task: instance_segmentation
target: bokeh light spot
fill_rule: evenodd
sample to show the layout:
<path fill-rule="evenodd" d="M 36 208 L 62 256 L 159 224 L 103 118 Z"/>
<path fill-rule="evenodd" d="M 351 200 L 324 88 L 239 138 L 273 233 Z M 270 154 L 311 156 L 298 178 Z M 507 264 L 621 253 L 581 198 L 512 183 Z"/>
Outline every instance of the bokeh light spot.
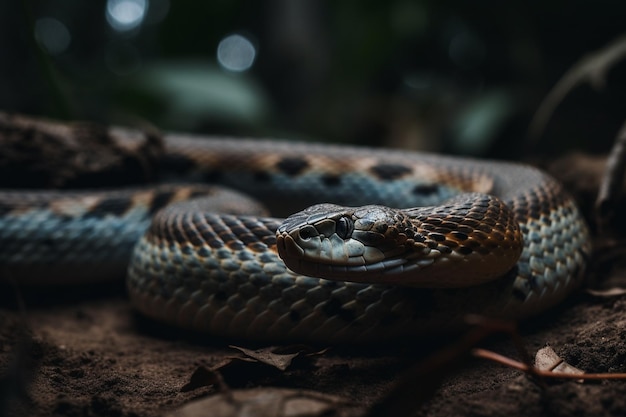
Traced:
<path fill-rule="evenodd" d="M 141 24 L 146 14 L 148 6 L 148 0 L 107 0 L 106 11 L 106 17 L 109 24 L 112 28 L 118 31 L 127 31 L 136 28 Z"/>
<path fill-rule="evenodd" d="M 250 69 L 254 62 L 256 55 L 256 50 L 252 42 L 243 36 L 235 34 L 234 35 L 230 35 L 221 40 L 217 49 L 217 59 L 220 65 L 224 68 L 231 71 L 240 72 Z"/>

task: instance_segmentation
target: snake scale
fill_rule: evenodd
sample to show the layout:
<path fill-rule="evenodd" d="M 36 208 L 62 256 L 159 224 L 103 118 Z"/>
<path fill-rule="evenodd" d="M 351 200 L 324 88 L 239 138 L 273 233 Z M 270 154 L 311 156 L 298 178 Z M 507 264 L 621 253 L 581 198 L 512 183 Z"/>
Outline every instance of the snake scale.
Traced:
<path fill-rule="evenodd" d="M 136 309 L 153 319 L 221 337 L 278 341 L 355 342 L 413 337 L 442 328 L 468 313 L 517 318 L 536 314 L 556 304 L 580 284 L 590 248 L 587 228 L 574 202 L 551 177 L 534 168 L 517 164 L 456 158 L 401 151 L 249 139 L 209 138 L 170 134 L 165 136 L 166 153 L 162 162 L 174 180 L 218 183 L 258 199 L 275 215 L 288 216 L 287 221 L 265 215 L 264 208 L 245 196 L 209 185 L 162 184 L 149 189 L 62 192 L 5 190 L 0 192 L 0 271 L 3 277 L 22 283 L 88 282 L 126 274 L 129 298 Z"/>

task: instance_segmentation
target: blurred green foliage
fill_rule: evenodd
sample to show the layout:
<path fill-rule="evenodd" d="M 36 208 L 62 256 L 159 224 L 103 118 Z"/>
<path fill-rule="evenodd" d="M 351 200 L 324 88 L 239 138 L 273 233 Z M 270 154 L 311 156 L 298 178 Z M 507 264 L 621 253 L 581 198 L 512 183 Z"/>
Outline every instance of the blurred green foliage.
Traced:
<path fill-rule="evenodd" d="M 109 123 L 136 124 L 149 123 L 164 129 L 209 133 L 275 136 L 393 146 L 480 155 L 519 157 L 531 117 L 546 93 L 569 67 L 588 53 L 602 47 L 621 34 L 626 3 L 611 1 L 442 1 L 418 0 L 326 2 L 311 0 L 231 1 L 114 0 L 86 2 L 79 0 L 17 0 L 0 3 L 0 110 L 69 119 L 86 119 Z M 595 151 L 606 150 L 623 118 L 623 66 L 617 66 L 610 74 L 607 90 L 601 93 L 584 86 L 576 89 L 556 112 L 540 146 L 551 153 L 574 147 Z M 256 53 L 249 71 L 231 72 L 218 62 L 216 51 L 221 40 L 238 33 L 251 42 Z M 111 9 L 127 19 L 143 12 L 135 28 L 117 31 L 111 21 Z"/>

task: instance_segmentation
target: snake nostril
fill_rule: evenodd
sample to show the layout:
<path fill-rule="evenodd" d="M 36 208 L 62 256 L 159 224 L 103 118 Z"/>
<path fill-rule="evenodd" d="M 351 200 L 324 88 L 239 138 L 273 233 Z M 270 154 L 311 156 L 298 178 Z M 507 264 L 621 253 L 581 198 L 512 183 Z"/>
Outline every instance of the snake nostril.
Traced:
<path fill-rule="evenodd" d="M 319 235 L 319 234 L 315 228 L 315 227 L 308 225 L 299 230 L 299 236 L 302 240 L 306 241 L 310 239 Z"/>

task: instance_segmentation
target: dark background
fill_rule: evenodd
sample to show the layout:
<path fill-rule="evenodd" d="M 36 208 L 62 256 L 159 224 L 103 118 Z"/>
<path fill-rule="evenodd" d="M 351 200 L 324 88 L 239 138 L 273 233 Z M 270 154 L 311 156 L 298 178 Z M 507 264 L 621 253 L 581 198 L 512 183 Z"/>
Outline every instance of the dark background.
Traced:
<path fill-rule="evenodd" d="M 605 88 L 597 91 L 589 83 L 575 87 L 558 107 L 544 133 L 533 141 L 528 139 L 528 126 L 541 101 L 560 78 L 580 59 L 607 46 L 626 31 L 626 3 L 617 1 L 411 1 L 407 0 L 326 2 L 311 0 L 238 1 L 124 0 L 94 1 L 76 0 L 0 1 L 0 110 L 71 120 L 78 119 L 137 126 L 151 125 L 170 130 L 359 143 L 518 159 L 524 153 L 551 155 L 574 149 L 595 153 L 607 151 L 624 118 L 624 65 L 618 57 L 608 72 Z M 219 64 L 216 51 L 221 40 L 236 33 L 251 41 L 257 55 L 248 71 L 230 71 Z M 139 14 L 132 28 L 116 29 L 106 13 L 114 10 Z"/>

